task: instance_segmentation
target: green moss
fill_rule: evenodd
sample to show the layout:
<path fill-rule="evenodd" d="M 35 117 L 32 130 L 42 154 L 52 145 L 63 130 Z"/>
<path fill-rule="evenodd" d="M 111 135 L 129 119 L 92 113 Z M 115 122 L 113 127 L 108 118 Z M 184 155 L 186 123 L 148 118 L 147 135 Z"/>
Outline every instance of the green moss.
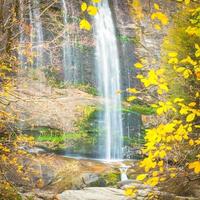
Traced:
<path fill-rule="evenodd" d="M 92 156 L 98 154 L 99 140 L 102 144 L 105 135 L 105 131 L 103 127 L 99 127 L 98 123 L 98 115 L 104 111 L 102 107 L 90 106 L 86 106 L 81 109 L 82 117 L 75 123 L 76 131 L 71 133 L 67 133 L 60 130 L 53 129 L 46 127 L 41 127 L 34 130 L 35 134 L 36 141 L 41 142 L 46 142 L 49 147 L 55 151 L 57 150 L 61 152 L 64 150 L 69 153 L 73 154 L 78 154 Z M 133 138 L 124 137 L 125 145 L 130 146 L 138 144 L 142 144 L 145 143 L 141 134 L 141 138 Z M 130 110 L 124 109 L 123 112 L 130 112 L 136 115 L 140 115 L 133 109 L 128 108 Z M 152 113 L 147 109 L 145 110 L 143 106 L 143 113 L 148 113 Z M 126 115 L 126 113 L 123 114 Z"/>
<path fill-rule="evenodd" d="M 94 47 L 93 47 L 86 45 L 83 44 L 79 42 L 76 42 L 75 45 L 75 47 L 83 53 L 86 52 L 90 52 L 94 50 Z"/>
<path fill-rule="evenodd" d="M 118 36 L 117 34 L 117 37 L 121 42 L 126 43 L 133 42 L 134 43 L 138 43 L 139 41 L 140 40 L 136 37 L 130 37 L 126 35 L 119 34 Z"/>
<path fill-rule="evenodd" d="M 103 176 L 103 177 L 106 181 L 106 186 L 116 186 L 117 184 L 120 180 L 120 173 L 109 173 Z"/>
<path fill-rule="evenodd" d="M 109 172 L 105 174 L 101 174 L 99 178 L 95 183 L 94 181 L 91 185 L 90 183 L 90 187 L 110 187 L 108 186 L 116 187 L 118 182 L 120 181 L 120 173 L 118 169 L 115 171 Z"/>
<path fill-rule="evenodd" d="M 123 108 L 123 111 L 126 112 L 134 112 L 145 115 L 152 115 L 156 113 L 156 110 L 155 109 L 151 107 L 146 105 L 135 104 L 127 108 Z"/>
<path fill-rule="evenodd" d="M 61 89 L 68 88 L 76 88 L 89 94 L 96 96 L 98 95 L 97 89 L 89 84 L 79 83 L 70 83 L 66 81 L 64 81 L 58 69 L 52 68 L 47 68 L 49 69 L 45 69 L 44 72 L 47 79 L 49 85 L 53 87 Z"/>
<path fill-rule="evenodd" d="M 67 83 L 65 82 L 61 76 L 61 75 L 59 70 L 53 67 L 45 69 L 44 68 L 44 72 L 47 79 L 49 85 L 56 88 L 63 89 L 67 87 Z"/>
<path fill-rule="evenodd" d="M 79 131 L 75 132 L 69 133 L 56 129 L 54 129 L 46 127 L 41 127 L 31 130 L 31 131 L 34 136 L 36 141 L 41 142 L 46 142 L 59 143 L 63 143 L 67 141 L 76 141 L 87 136 L 86 134 L 82 134 L 84 133 Z"/>
<path fill-rule="evenodd" d="M 132 137 L 132 138 L 125 136 L 124 139 L 124 145 L 129 146 L 141 145 L 145 144 L 144 135 L 139 136 L 141 137 Z"/>
<path fill-rule="evenodd" d="M 78 89 L 85 92 L 94 96 L 97 96 L 98 94 L 97 89 L 96 88 L 91 86 L 92 85 L 86 84 L 74 84 L 73 86 Z"/>
<path fill-rule="evenodd" d="M 83 115 L 81 119 L 77 122 L 76 121 L 76 125 L 79 131 L 87 135 L 89 140 L 90 137 L 92 142 L 92 143 L 97 142 L 98 132 L 97 123 L 96 118 L 97 120 L 98 108 L 95 106 L 87 106 L 83 108 Z"/>
<path fill-rule="evenodd" d="M 97 111 L 98 109 L 94 106 L 87 106 L 83 108 L 83 115 L 75 124 L 77 131 L 71 133 L 67 133 L 60 130 L 48 128 L 49 127 L 42 127 L 32 130 L 32 132 L 37 142 L 49 142 L 48 146 L 54 151 L 59 151 L 66 150 L 67 152 L 74 153 L 88 154 L 93 152 L 93 151 L 97 145 L 98 137 L 98 130 L 95 122 Z"/>
<path fill-rule="evenodd" d="M 66 141 L 67 140 L 74 140 L 81 139 L 83 135 L 79 133 L 66 133 L 62 135 L 38 135 L 40 136 L 36 137 L 36 141 L 43 142 L 47 142 L 45 141 L 56 143 L 62 143 Z"/>

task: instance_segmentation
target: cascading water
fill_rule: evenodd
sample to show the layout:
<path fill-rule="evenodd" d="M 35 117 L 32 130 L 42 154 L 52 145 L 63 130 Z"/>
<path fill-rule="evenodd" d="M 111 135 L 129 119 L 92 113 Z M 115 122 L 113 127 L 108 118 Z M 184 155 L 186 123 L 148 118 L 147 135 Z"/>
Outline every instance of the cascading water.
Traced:
<path fill-rule="evenodd" d="M 122 159 L 124 154 L 123 151 L 125 144 L 123 144 L 123 136 L 131 137 L 131 132 L 136 130 L 129 130 L 129 120 L 127 121 L 128 125 L 124 123 L 122 127 L 121 95 L 116 93 L 122 88 L 123 88 L 130 87 L 131 83 L 124 87 L 123 81 L 125 76 L 120 73 L 120 64 L 114 23 L 112 18 L 112 14 L 109 5 L 109 0 L 104 0 L 98 5 L 99 9 L 97 14 L 94 18 L 95 23 L 94 24 L 96 43 L 95 49 L 96 61 L 96 77 L 99 94 L 103 97 L 104 110 L 98 115 L 99 133 L 99 153 L 98 158 L 102 158 L 108 160 L 115 160 Z M 44 42 L 43 32 L 47 30 L 42 27 L 42 23 L 46 29 L 46 24 L 41 22 L 40 4 L 38 0 L 20 0 L 20 16 L 21 20 L 19 46 L 19 59 L 22 63 L 21 66 L 28 66 L 27 57 L 23 53 L 29 49 L 28 53 L 33 55 L 33 63 L 28 65 L 37 68 L 37 79 L 38 82 L 44 83 L 43 72 L 39 66 L 43 66 L 47 68 L 46 59 L 44 64 L 45 46 L 45 41 L 49 41 L 47 39 L 48 33 L 45 34 L 45 40 Z M 74 28 L 74 18 L 76 10 L 74 8 L 71 4 L 67 5 L 65 0 L 60 0 L 60 4 L 62 7 L 62 13 L 60 13 L 63 18 L 64 29 L 63 30 L 63 44 L 60 49 L 63 53 L 63 64 L 65 80 L 71 83 L 76 83 L 80 81 L 80 79 L 86 81 L 86 73 L 91 80 L 92 69 L 88 70 L 88 65 L 91 69 L 92 63 L 84 62 L 84 60 L 87 55 L 85 51 L 81 53 L 76 45 L 76 41 L 80 42 L 77 36 L 77 32 Z M 93 156 L 98 154 L 95 149 Z M 92 49 L 92 53 L 89 58 L 94 55 Z M 26 1 L 28 6 L 24 6 Z M 43 89 L 41 83 L 41 89 L 40 93 Z M 128 77 L 124 82 L 127 83 Z M 127 125 L 128 129 L 126 132 L 126 126 Z M 51 59 L 54 55 L 50 55 Z M 122 81 L 119 77 L 123 77 Z"/>
<path fill-rule="evenodd" d="M 19 46 L 18 51 L 18 55 L 21 66 L 24 66 L 25 64 L 25 59 L 23 55 L 25 39 L 24 28 L 23 30 L 24 22 L 24 7 L 23 0 L 20 0 L 20 25 L 19 29 L 20 33 Z"/>
<path fill-rule="evenodd" d="M 43 65 L 43 52 L 44 54 L 43 45 L 44 45 L 43 34 L 42 24 L 40 18 L 40 9 L 38 0 L 34 0 L 33 3 L 33 5 L 32 6 L 30 1 L 29 6 L 29 10 L 30 24 L 32 28 L 31 31 L 31 35 L 32 51 L 35 55 L 35 66 L 38 67 Z"/>
<path fill-rule="evenodd" d="M 99 11 L 95 18 L 95 29 L 94 33 L 96 37 L 96 59 L 97 77 L 98 75 L 97 82 L 99 92 L 104 98 L 104 110 L 103 114 L 99 116 L 99 127 L 101 130 L 103 126 L 105 134 L 105 141 L 103 145 L 101 145 L 100 150 L 103 155 L 101 156 L 107 160 L 114 160 L 123 158 L 122 147 L 123 149 L 123 133 L 122 122 L 121 101 L 121 97 L 118 93 L 120 90 L 120 66 L 116 35 L 115 28 L 113 20 L 111 11 L 109 5 L 108 0 L 103 0 L 99 5 Z"/>
<path fill-rule="evenodd" d="M 64 38 L 62 50 L 63 50 L 63 60 L 64 76 L 65 80 L 71 83 L 76 83 L 78 80 L 78 75 L 77 64 L 76 59 L 77 61 L 77 55 L 75 54 L 75 50 L 74 48 L 72 39 L 70 35 L 70 31 L 68 27 L 70 27 L 69 18 L 69 11 L 70 11 L 66 4 L 65 0 L 61 0 L 61 4 L 63 12 L 64 31 Z"/>
<path fill-rule="evenodd" d="M 25 2 L 22 0 L 20 0 L 20 14 L 21 22 L 20 31 L 19 48 L 18 53 L 19 55 L 19 59 L 21 63 L 21 66 L 26 67 L 27 67 L 28 64 L 26 55 L 26 53 L 24 52 L 31 51 L 27 53 L 32 55 L 30 56 L 33 57 L 33 62 L 32 66 L 39 67 L 43 65 L 44 64 L 43 59 L 44 49 L 43 44 L 44 46 L 43 34 L 43 30 L 41 21 L 40 16 L 40 9 L 38 0 L 30 1 L 28 3 L 28 20 L 26 14 L 26 11 L 24 5 Z M 28 34 L 26 30 L 28 26 L 28 25 L 28 23 L 30 27 L 30 31 Z M 27 46 L 31 48 L 27 49 Z"/>

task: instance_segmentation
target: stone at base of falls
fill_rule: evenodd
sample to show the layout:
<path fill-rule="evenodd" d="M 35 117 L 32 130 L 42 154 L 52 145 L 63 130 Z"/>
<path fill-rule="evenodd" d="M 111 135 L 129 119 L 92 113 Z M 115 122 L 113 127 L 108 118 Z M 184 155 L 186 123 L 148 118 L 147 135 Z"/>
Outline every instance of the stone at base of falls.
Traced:
<path fill-rule="evenodd" d="M 56 196 L 57 199 L 60 200 L 128 200 L 128 198 L 124 196 L 123 191 L 123 190 L 112 188 L 94 187 L 92 188 L 86 188 L 83 190 L 70 190 L 66 191 L 61 194 Z"/>
<path fill-rule="evenodd" d="M 92 183 L 93 183 L 99 180 L 99 176 L 97 174 L 93 173 L 86 173 L 82 176 L 82 180 L 83 182 L 86 186 L 91 184 Z"/>
<path fill-rule="evenodd" d="M 152 187 L 148 185 L 142 184 L 142 182 L 140 181 L 130 179 L 128 180 L 118 182 L 118 188 L 125 190 L 123 189 L 125 189 L 133 186 L 137 188 L 138 189 L 142 189 L 140 190 L 145 189 L 151 189 Z"/>
<path fill-rule="evenodd" d="M 117 184 L 119 188 L 123 189 L 124 186 L 131 185 L 132 184 L 134 180 L 130 179 L 127 180 L 118 182 L 118 184 Z"/>

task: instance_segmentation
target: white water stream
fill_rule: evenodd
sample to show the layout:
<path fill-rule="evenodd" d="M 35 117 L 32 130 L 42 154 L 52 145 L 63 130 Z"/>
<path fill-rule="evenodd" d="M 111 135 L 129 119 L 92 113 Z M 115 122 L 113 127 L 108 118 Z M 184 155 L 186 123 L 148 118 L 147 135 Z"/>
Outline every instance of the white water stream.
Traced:
<path fill-rule="evenodd" d="M 42 66 L 43 64 L 43 47 L 44 43 L 43 34 L 43 30 L 41 21 L 40 16 L 40 6 L 38 0 L 33 0 L 29 3 L 29 13 L 31 29 L 31 36 L 32 50 L 35 56 L 35 66 L 38 67 Z M 32 2 L 32 6 L 31 3 L 31 2 Z"/>
<path fill-rule="evenodd" d="M 122 115 L 121 108 L 121 97 L 118 93 L 120 90 L 120 66 L 116 35 L 115 28 L 113 20 L 111 11 L 109 5 L 108 0 L 103 0 L 99 5 L 99 11 L 94 20 L 95 22 L 94 32 L 96 39 L 96 61 L 97 77 L 97 81 L 98 89 L 100 93 L 104 98 L 104 111 L 99 120 L 99 128 L 104 130 L 105 134 L 105 142 L 104 146 L 99 149 L 102 151 L 102 157 L 107 160 L 111 160 L 120 159 L 124 156 L 122 154 L 123 140 Z"/>
<path fill-rule="evenodd" d="M 99 115 L 99 127 L 104 134 L 104 144 L 100 148 L 101 158 L 108 160 L 116 160 L 123 159 L 123 155 L 122 151 L 123 147 L 123 136 L 122 119 L 121 96 L 119 92 L 121 88 L 120 83 L 120 64 L 117 43 L 116 32 L 111 10 L 109 4 L 108 0 L 103 0 L 98 4 L 99 10 L 98 14 L 94 18 L 94 33 L 96 41 L 96 79 L 99 93 L 104 98 L 103 113 Z M 28 13 L 28 17 L 31 31 L 29 41 L 31 45 L 31 50 L 34 55 L 33 67 L 38 67 L 44 64 L 44 42 L 42 22 L 40 18 L 40 8 L 38 0 L 29 1 Z M 77 72 L 75 60 L 76 60 L 76 56 L 70 43 L 70 33 L 67 27 L 69 25 L 68 16 L 68 9 L 65 0 L 61 0 L 61 3 L 63 11 L 64 33 L 63 50 L 63 64 L 65 76 L 65 80 L 74 83 L 74 80 L 76 80 Z M 22 26 L 19 32 L 23 32 L 20 36 L 20 46 L 24 46 L 25 38 Z M 23 49 L 19 48 L 20 59 L 22 63 L 24 62 L 22 54 Z M 22 7 L 20 11 L 24 12 L 24 8 Z M 20 18 L 24 18 L 23 13 Z M 23 6 L 22 2 L 21 6 Z"/>
<path fill-rule="evenodd" d="M 32 61 L 32 66 L 36 67 L 40 67 L 44 64 L 43 59 L 44 49 L 44 45 L 43 32 L 42 23 L 40 17 L 40 8 L 39 1 L 37 0 L 29 1 L 28 4 L 28 16 L 25 15 L 26 11 L 24 6 L 25 2 L 22 0 L 20 0 L 20 22 L 21 20 L 20 29 L 20 35 L 18 53 L 20 62 L 22 67 L 27 67 L 28 63 L 26 53 L 31 54 L 33 62 Z M 28 29 L 28 26 L 30 26 L 30 32 L 29 35 L 25 29 Z M 27 48 L 28 45 L 31 48 Z M 26 52 L 29 51 L 31 52 Z"/>
<path fill-rule="evenodd" d="M 70 43 L 70 35 L 67 29 L 67 25 L 69 25 L 68 20 L 68 9 L 65 0 L 61 0 L 61 4 L 63 12 L 63 16 L 64 30 L 64 38 L 62 50 L 63 50 L 63 60 L 64 76 L 65 80 L 72 83 L 75 82 L 76 65 L 75 67 L 74 63 L 74 59 L 73 50 Z"/>

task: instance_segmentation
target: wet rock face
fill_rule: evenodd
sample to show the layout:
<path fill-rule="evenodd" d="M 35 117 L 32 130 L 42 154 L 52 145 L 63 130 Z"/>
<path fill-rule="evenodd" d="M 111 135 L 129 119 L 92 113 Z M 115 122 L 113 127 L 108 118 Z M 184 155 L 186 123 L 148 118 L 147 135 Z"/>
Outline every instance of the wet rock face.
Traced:
<path fill-rule="evenodd" d="M 33 189 L 44 191 L 50 191 L 55 194 L 61 193 L 64 191 L 69 189 L 78 190 L 83 188 L 98 180 L 99 174 L 104 173 L 111 170 L 111 167 L 102 163 L 97 162 L 93 161 L 83 160 L 79 160 L 62 157 L 49 154 L 36 154 L 38 155 L 33 155 L 29 158 L 19 158 L 30 173 L 26 176 L 28 176 L 29 180 L 24 180 L 14 169 L 6 171 L 6 175 L 9 180 L 13 182 L 16 186 L 20 188 L 21 193 L 26 193 Z"/>
<path fill-rule="evenodd" d="M 150 20 L 150 14 L 153 10 L 153 2 L 144 0 L 141 0 L 141 4 L 143 9 L 144 17 L 140 22 L 134 17 L 136 16 L 130 14 L 132 10 L 127 0 L 110 0 L 110 6 L 112 10 L 116 26 L 116 32 L 118 39 L 118 43 L 122 76 L 122 89 L 127 88 L 130 84 L 133 85 L 137 84 L 133 78 L 136 72 L 134 70 L 132 66 L 136 59 L 135 59 L 134 55 L 139 58 L 144 56 L 150 59 L 153 57 L 160 57 L 160 45 L 164 36 L 167 31 L 161 31 L 159 32 L 154 29 Z M 82 1 L 75 1 L 71 0 L 66 2 L 70 24 L 66 28 L 67 32 L 70 32 L 70 41 L 75 53 L 78 65 L 78 78 L 80 82 L 86 82 L 95 85 L 95 72 L 94 67 L 95 47 L 95 42 L 93 32 L 82 31 L 79 27 L 79 20 L 82 19 L 80 6 Z M 54 56 L 52 66 L 62 66 L 62 52 L 61 48 L 63 39 L 62 28 L 63 30 L 63 19 L 62 2 L 61 0 L 55 3 L 49 0 L 48 1 L 40 0 L 40 9 L 42 13 L 41 17 L 44 37 L 46 44 L 47 54 L 51 52 Z M 9 16 L 7 10 L 14 6 L 18 20 L 19 18 L 19 5 L 14 1 L 2 1 L 0 4 L 0 22 L 5 22 Z M 158 0 L 156 2 L 161 4 L 163 9 L 164 7 L 166 15 L 172 15 L 177 10 L 176 3 L 172 1 Z M 2 27 L 0 27 L 0 32 L 3 37 L 0 42 L 1 46 L 7 47 L 8 39 L 8 32 L 4 31 Z M 24 0 L 25 8 L 27 5 L 28 0 Z M 139 38 L 142 45 L 136 44 Z M 26 10 L 26 14 L 28 11 L 28 6 Z M 45 8 L 49 8 L 46 11 Z M 128 83 L 127 80 L 131 80 Z"/>
<path fill-rule="evenodd" d="M 95 76 L 96 78 L 95 63 L 95 37 L 92 30 L 91 32 L 80 30 L 79 26 L 79 22 L 82 17 L 80 6 L 82 1 L 73 1 L 71 0 L 66 2 L 67 9 L 68 11 L 67 15 L 69 16 L 69 24 L 65 27 L 69 35 L 72 50 L 76 58 L 76 62 L 75 67 L 77 71 L 77 81 L 83 83 L 89 83 L 94 86 L 96 85 Z M 117 0 L 119 1 L 110 1 L 110 6 L 113 13 L 113 17 L 116 25 L 116 35 L 117 35 L 121 69 L 121 75 L 122 89 L 126 88 L 131 84 L 136 84 L 134 79 L 129 78 L 136 75 L 132 68 L 135 59 L 133 55 L 134 55 L 134 43 L 132 39 L 134 35 L 133 27 L 131 27 L 133 20 L 129 12 L 128 1 Z M 53 45 L 51 42 L 50 46 L 54 45 L 56 47 L 51 49 L 53 56 L 53 66 L 61 66 L 62 64 L 63 55 L 61 47 L 64 36 L 62 33 L 63 25 L 63 9 L 61 5 L 61 0 L 54 4 L 50 1 L 41 1 L 41 11 L 44 9 L 42 8 L 52 4 L 52 5 L 41 17 L 43 26 L 44 38 L 47 41 L 54 41 Z M 55 40 L 53 39 L 58 37 L 58 39 Z M 90 20 L 92 23 L 92 18 Z M 48 42 L 46 44 L 48 47 Z M 46 62 L 48 63 L 48 58 Z"/>
<path fill-rule="evenodd" d="M 17 1 L 9 0 L 5 0 L 7 1 L 2 0 L 1 2 L 0 0 L 0 53 L 10 53 L 12 44 L 11 38 L 17 35 L 16 31 L 17 27 L 13 20 L 15 16 L 14 17 L 14 12 L 16 12 L 18 4 L 17 5 Z M 12 12 L 7 12 L 9 11 L 14 11 Z"/>
<path fill-rule="evenodd" d="M 137 19 L 133 11 L 133 17 L 134 19 L 132 24 L 131 25 L 132 28 L 134 33 L 138 38 L 140 42 L 135 46 L 135 55 L 139 58 L 147 58 L 150 62 L 153 58 L 157 59 L 158 58 L 159 59 L 161 55 L 161 46 L 163 39 L 167 32 L 167 25 L 163 30 L 159 31 L 155 30 L 155 29 L 151 20 L 151 13 L 155 12 L 154 5 L 155 2 L 159 4 L 166 15 L 170 17 L 174 15 L 173 14 L 177 12 L 178 6 L 177 2 L 175 1 L 159 0 L 155 1 L 151 1 L 141 0 L 142 11 L 144 15 L 142 19 L 140 20 Z"/>

